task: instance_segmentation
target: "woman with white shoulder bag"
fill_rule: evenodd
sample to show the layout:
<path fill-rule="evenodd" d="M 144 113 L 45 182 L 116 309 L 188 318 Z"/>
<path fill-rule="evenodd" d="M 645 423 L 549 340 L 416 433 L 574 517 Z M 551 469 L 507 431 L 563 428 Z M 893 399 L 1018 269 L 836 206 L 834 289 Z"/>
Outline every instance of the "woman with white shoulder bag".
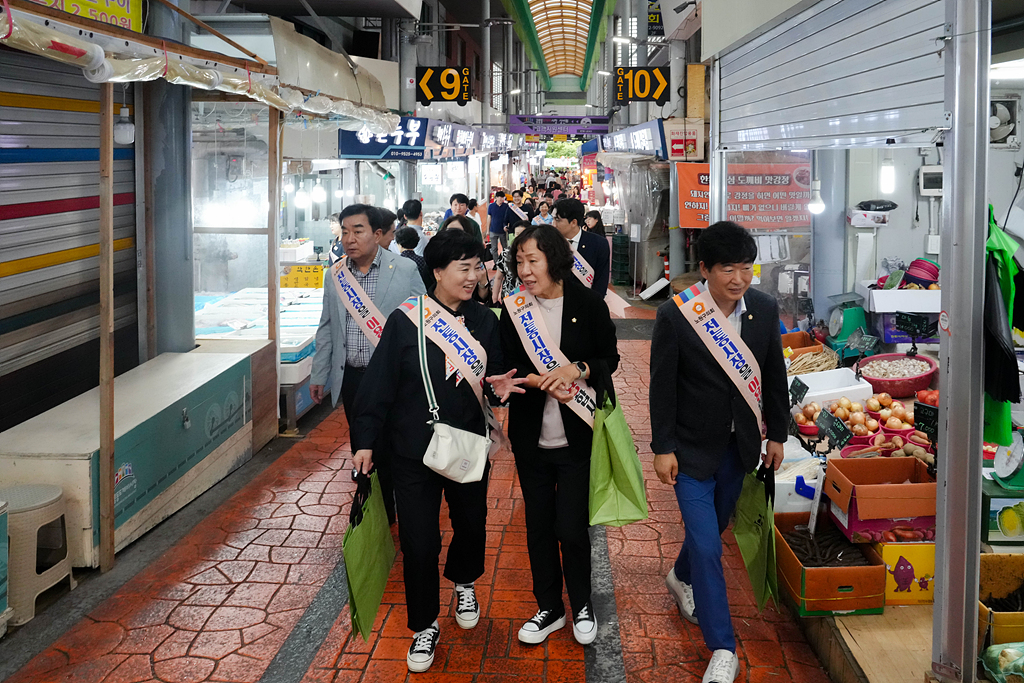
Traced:
<path fill-rule="evenodd" d="M 443 575 L 455 584 L 457 625 L 465 629 L 476 627 L 480 612 L 473 584 L 484 572 L 490 436 L 494 422 L 488 399 L 502 401 L 520 390 L 514 370 L 505 374 L 496 315 L 474 299 L 481 248 L 480 242 L 461 230 L 440 231 L 426 246 L 423 256 L 437 283 L 430 296 L 410 298 L 389 316 L 358 393 L 350 423 L 354 463 L 364 474 L 372 468 L 372 444 L 385 429 L 394 445 L 393 474 L 410 630 L 415 634 L 406 659 L 410 672 L 428 671 L 441 633 L 437 619 L 440 613 L 438 564 L 441 547 L 439 516 L 442 492 L 447 502 L 453 531 Z"/>

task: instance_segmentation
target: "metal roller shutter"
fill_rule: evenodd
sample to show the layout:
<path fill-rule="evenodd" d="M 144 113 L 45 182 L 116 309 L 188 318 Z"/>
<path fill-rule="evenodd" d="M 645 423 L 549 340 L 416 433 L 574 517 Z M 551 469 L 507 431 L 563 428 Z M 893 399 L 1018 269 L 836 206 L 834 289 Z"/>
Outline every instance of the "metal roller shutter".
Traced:
<path fill-rule="evenodd" d="M 940 0 L 823 0 L 748 43 L 723 55 L 719 63 L 720 85 L 720 146 L 731 149 L 814 148 L 883 145 L 888 137 L 905 144 L 930 144 L 940 130 L 950 126 L 944 108 L 944 39 L 945 4 Z"/>
<path fill-rule="evenodd" d="M 0 47 L 0 310 L 0 431 L 96 385 L 98 375 L 99 235 L 99 86 L 87 82 L 79 69 Z M 115 295 L 115 364 L 119 373 L 138 364 L 135 158 L 133 146 L 115 146 L 114 181 Z M 133 100 L 132 89 L 114 88 L 116 106 Z"/>

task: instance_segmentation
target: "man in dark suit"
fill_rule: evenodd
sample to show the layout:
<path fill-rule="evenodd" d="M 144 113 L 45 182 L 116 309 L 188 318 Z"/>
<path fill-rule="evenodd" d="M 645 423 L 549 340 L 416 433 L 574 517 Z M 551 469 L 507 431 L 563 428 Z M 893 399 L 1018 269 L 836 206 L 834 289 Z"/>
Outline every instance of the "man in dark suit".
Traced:
<path fill-rule="evenodd" d="M 562 199 L 555 202 L 552 212 L 554 219 L 553 224 L 570 243 L 571 248 L 583 258 L 594 271 L 591 289 L 603 298 L 607 292 L 610 273 L 610 249 L 607 239 L 603 236 L 583 230 L 582 227 L 585 223 L 586 207 L 577 199 Z"/>
<path fill-rule="evenodd" d="M 762 414 L 767 433 L 764 455 L 758 417 L 673 299 L 658 308 L 651 349 L 650 403 L 654 467 L 661 481 L 674 486 L 685 529 L 685 541 L 675 565 L 665 581 L 684 618 L 700 625 L 706 645 L 713 653 L 702 683 L 732 683 L 739 668 L 722 564 L 722 535 L 734 510 L 746 474 L 754 470 L 760 458 L 776 470 L 782 462 L 789 421 L 787 379 L 781 344 L 777 303 L 771 296 L 750 288 L 757 249 L 755 241 L 743 227 L 731 222 L 718 222 L 702 232 L 697 245 L 701 273 L 722 319 L 731 323 L 761 370 Z"/>

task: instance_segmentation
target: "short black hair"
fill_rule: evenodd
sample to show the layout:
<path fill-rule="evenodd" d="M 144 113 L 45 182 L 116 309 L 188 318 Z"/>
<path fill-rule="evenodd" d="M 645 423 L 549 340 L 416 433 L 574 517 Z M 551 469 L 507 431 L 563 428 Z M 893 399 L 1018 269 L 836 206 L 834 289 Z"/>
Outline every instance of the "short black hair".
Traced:
<path fill-rule="evenodd" d="M 462 230 L 468 233 L 472 228 L 470 223 L 471 219 L 464 215 L 454 214 L 443 222 L 439 230 L 440 231 L 448 230 L 452 224 L 458 222 L 460 225 Z M 457 225 L 455 229 L 459 229 Z"/>
<path fill-rule="evenodd" d="M 523 191 L 519 189 L 512 191 L 513 198 L 514 197 L 518 194 L 521 198 L 523 195 Z"/>
<path fill-rule="evenodd" d="M 381 208 L 377 210 L 380 212 L 382 221 L 382 229 L 385 233 L 393 226 L 398 217 L 396 213 L 386 208 Z"/>
<path fill-rule="evenodd" d="M 520 227 L 528 228 L 533 224 L 527 220 L 518 220 L 513 223 L 509 226 L 512 231 Z"/>
<path fill-rule="evenodd" d="M 358 215 L 366 215 L 372 231 L 383 231 L 384 227 L 384 222 L 380 212 L 377 208 L 367 204 L 352 204 L 344 208 L 340 215 L 339 222 L 343 222 L 345 218 Z"/>
<path fill-rule="evenodd" d="M 538 248 L 546 256 L 548 268 L 548 276 L 557 282 L 562 282 L 572 276 L 573 258 L 568 242 L 556 228 L 546 224 L 530 225 L 516 238 L 510 247 L 511 251 L 510 264 L 515 265 L 519 249 L 530 240 L 535 240 Z"/>
<path fill-rule="evenodd" d="M 460 193 L 456 193 L 451 196 L 449 201 L 449 205 L 457 200 L 461 204 L 469 204 L 469 198 L 464 194 Z"/>
<path fill-rule="evenodd" d="M 442 230 L 429 240 L 422 256 L 431 271 L 445 268 L 453 261 L 478 257 L 481 253 L 481 243 L 474 237 L 468 233 L 461 230 Z"/>
<path fill-rule="evenodd" d="M 550 206 L 551 206 L 550 202 L 546 200 L 542 200 L 537 206 L 538 210 L 539 210 L 541 206 L 548 206 L 550 211 Z"/>
<path fill-rule="evenodd" d="M 564 198 L 555 202 L 554 207 L 557 217 L 565 219 L 571 223 L 574 219 L 581 228 L 585 218 L 586 208 L 579 199 L 570 198 Z"/>
<path fill-rule="evenodd" d="M 469 200 L 467 205 L 469 210 L 472 210 L 476 208 L 478 204 L 477 199 L 473 198 L 469 199 Z"/>
<path fill-rule="evenodd" d="M 422 204 L 419 200 L 411 199 L 404 202 L 402 209 L 404 212 L 407 220 L 415 220 L 419 219 L 422 213 Z"/>
<path fill-rule="evenodd" d="M 394 239 L 400 247 L 408 249 L 414 249 L 418 246 L 419 240 L 419 235 L 415 229 L 411 227 L 403 227 L 396 230 Z"/>
<path fill-rule="evenodd" d="M 758 251 L 756 242 L 747 229 L 731 221 L 720 221 L 701 231 L 697 243 L 698 260 L 709 270 L 716 264 L 740 264 L 753 263 L 756 259 Z"/>

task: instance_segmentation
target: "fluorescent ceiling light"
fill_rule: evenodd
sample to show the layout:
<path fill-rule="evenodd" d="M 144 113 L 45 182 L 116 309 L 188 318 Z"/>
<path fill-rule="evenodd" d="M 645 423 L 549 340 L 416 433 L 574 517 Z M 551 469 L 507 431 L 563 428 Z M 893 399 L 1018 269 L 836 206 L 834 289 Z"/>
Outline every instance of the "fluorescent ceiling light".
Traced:
<path fill-rule="evenodd" d="M 616 43 L 628 44 L 632 43 L 632 39 L 627 37 L 619 36 L 615 36 L 611 39 Z"/>
<path fill-rule="evenodd" d="M 990 80 L 1019 80 L 1024 79 L 1024 59 L 994 64 L 990 68 Z"/>
<path fill-rule="evenodd" d="M 521 94 L 522 90 L 518 88 L 517 88 L 510 91 L 509 92 L 510 95 L 516 95 Z"/>
<path fill-rule="evenodd" d="M 610 72 L 602 70 L 598 70 L 597 73 L 602 76 L 609 76 L 613 75 Z"/>

